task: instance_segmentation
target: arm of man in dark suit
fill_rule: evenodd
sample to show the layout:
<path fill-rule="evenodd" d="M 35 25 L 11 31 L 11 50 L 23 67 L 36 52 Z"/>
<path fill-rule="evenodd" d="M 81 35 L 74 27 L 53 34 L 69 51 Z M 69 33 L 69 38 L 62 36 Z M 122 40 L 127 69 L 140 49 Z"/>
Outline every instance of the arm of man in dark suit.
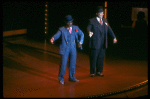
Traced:
<path fill-rule="evenodd" d="M 112 29 L 108 23 L 105 23 L 106 24 L 108 28 L 108 32 L 113 39 L 113 43 L 117 43 L 117 40 L 114 33 Z M 107 20 L 105 21 L 107 22 Z"/>
<path fill-rule="evenodd" d="M 111 36 L 113 39 L 113 43 L 117 43 L 117 40 L 114 33 L 109 25 L 108 26 L 108 32 Z"/>
<path fill-rule="evenodd" d="M 92 27 L 92 23 L 90 21 L 87 27 L 87 31 L 89 35 L 90 38 L 93 34 L 92 30 L 91 32 Z"/>

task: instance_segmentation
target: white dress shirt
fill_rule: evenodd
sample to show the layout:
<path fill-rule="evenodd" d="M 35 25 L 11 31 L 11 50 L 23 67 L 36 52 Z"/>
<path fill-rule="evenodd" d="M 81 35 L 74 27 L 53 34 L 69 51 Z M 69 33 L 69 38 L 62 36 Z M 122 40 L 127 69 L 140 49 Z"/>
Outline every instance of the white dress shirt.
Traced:
<path fill-rule="evenodd" d="M 98 17 L 96 17 L 98 21 L 99 22 L 100 22 L 100 18 Z M 103 20 L 101 18 L 102 22 L 103 24 Z"/>
<path fill-rule="evenodd" d="M 69 30 L 69 28 L 73 29 L 72 28 L 72 27 L 73 26 L 69 27 L 66 28 Z"/>

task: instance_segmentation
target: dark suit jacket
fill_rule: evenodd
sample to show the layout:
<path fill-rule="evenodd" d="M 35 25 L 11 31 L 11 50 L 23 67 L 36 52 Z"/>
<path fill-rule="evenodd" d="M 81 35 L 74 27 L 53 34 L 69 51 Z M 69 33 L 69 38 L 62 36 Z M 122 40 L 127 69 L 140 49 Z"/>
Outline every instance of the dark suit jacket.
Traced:
<path fill-rule="evenodd" d="M 88 34 L 90 30 L 92 33 L 93 31 L 93 36 L 90 38 L 89 43 L 89 48 L 96 49 L 100 49 L 101 45 L 102 47 L 103 45 L 100 44 L 102 43 L 100 43 L 102 39 L 100 36 L 101 28 L 100 30 L 101 25 L 100 24 L 97 20 L 96 17 L 93 18 L 88 21 L 90 21 L 87 27 Z M 104 48 L 107 48 L 107 33 L 109 33 L 112 38 L 115 38 L 115 36 L 112 30 L 107 21 L 107 19 L 103 18 L 102 21 L 103 19 L 104 30 L 104 34 L 105 34 L 104 38 Z"/>

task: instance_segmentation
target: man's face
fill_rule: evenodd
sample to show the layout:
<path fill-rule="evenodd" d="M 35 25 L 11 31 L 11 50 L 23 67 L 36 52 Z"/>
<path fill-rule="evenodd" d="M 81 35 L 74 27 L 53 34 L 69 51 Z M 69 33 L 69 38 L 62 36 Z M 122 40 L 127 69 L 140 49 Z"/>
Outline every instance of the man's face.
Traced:
<path fill-rule="evenodd" d="M 71 27 L 73 23 L 74 22 L 70 22 L 66 23 L 67 27 Z"/>
<path fill-rule="evenodd" d="M 99 12 L 95 14 L 98 16 L 96 17 L 103 18 L 104 13 L 103 12 Z"/>

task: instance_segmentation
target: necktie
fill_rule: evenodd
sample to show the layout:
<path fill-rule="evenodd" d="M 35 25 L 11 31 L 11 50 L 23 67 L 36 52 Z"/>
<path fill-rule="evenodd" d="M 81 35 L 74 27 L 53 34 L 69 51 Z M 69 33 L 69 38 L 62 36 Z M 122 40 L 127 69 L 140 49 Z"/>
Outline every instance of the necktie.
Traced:
<path fill-rule="evenodd" d="M 69 32 L 71 35 L 72 29 L 72 28 L 69 28 Z"/>
<path fill-rule="evenodd" d="M 103 23 L 101 18 L 100 21 L 101 26 Z"/>

